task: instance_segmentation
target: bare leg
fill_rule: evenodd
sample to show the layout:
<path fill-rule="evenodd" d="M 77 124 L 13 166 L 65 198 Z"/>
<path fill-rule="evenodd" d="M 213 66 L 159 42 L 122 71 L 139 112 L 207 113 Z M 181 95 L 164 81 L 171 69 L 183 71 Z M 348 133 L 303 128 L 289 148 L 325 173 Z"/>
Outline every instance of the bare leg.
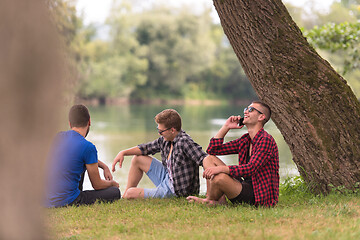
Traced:
<path fill-rule="evenodd" d="M 190 202 L 194 202 L 206 204 L 211 205 L 222 204 L 226 203 L 225 194 L 229 199 L 234 198 L 239 195 L 242 190 L 242 184 L 228 175 L 223 173 L 217 175 L 211 180 L 209 182 L 211 186 L 211 191 L 208 191 L 207 199 L 206 197 L 205 199 L 194 197 L 195 196 L 190 196 L 186 199 Z"/>
<path fill-rule="evenodd" d="M 204 158 L 203 162 L 203 166 L 205 170 L 206 169 L 210 167 L 219 166 L 225 166 L 226 164 L 217 157 L 212 155 L 208 155 L 208 156 Z M 206 181 L 207 189 L 206 197 L 208 194 L 211 190 L 211 186 L 210 181 L 208 178 Z"/>
<path fill-rule="evenodd" d="M 188 201 L 189 202 L 194 202 L 203 204 L 214 205 L 223 205 L 227 203 L 225 195 L 222 195 L 218 201 L 212 200 L 211 200 L 208 198 L 201 198 L 193 196 L 190 196 L 186 198 Z"/>
<path fill-rule="evenodd" d="M 148 172 L 150 168 L 152 160 L 152 158 L 148 156 L 134 156 L 131 161 L 131 165 L 129 171 L 127 184 L 124 195 L 126 195 L 125 194 L 129 188 L 133 188 L 138 186 L 138 184 L 142 178 L 144 173 Z"/>

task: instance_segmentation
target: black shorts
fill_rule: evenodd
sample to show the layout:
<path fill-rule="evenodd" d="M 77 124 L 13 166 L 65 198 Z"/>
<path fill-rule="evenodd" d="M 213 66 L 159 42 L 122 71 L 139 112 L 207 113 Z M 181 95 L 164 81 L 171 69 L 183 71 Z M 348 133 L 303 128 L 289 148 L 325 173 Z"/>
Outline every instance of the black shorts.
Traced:
<path fill-rule="evenodd" d="M 252 184 L 244 181 L 240 184 L 242 184 L 242 190 L 238 196 L 232 199 L 228 199 L 234 204 L 241 203 L 246 203 L 252 205 L 256 204 L 255 203 L 255 198 Z"/>

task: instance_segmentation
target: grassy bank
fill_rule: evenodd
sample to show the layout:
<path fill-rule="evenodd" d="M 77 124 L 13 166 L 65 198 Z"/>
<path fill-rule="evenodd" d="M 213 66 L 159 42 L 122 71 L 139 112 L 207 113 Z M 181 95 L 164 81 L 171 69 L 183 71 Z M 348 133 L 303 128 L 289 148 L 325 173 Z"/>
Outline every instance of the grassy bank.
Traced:
<path fill-rule="evenodd" d="M 308 192 L 304 186 L 299 184 L 294 186 L 288 183 L 282 185 L 280 197 L 278 205 L 273 208 L 257 208 L 246 205 L 234 206 L 230 205 L 224 206 L 209 207 L 202 205 L 187 203 L 184 198 L 163 200 L 155 199 L 140 201 L 133 201 L 121 200 L 111 204 L 96 204 L 91 206 L 71 207 L 47 210 L 47 221 L 50 238 L 57 239 L 360 239 L 360 193 L 339 193 L 335 191 L 327 196 L 314 195 Z"/>

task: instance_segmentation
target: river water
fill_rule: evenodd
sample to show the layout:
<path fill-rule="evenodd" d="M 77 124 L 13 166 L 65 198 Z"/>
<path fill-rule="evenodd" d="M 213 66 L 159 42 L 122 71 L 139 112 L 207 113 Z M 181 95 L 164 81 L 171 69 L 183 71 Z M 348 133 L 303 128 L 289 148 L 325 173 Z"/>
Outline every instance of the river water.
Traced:
<path fill-rule="evenodd" d="M 161 106 L 155 105 L 124 105 L 122 106 L 112 106 L 90 107 L 91 123 L 91 129 L 87 138 L 90 141 L 97 147 L 99 159 L 107 164 L 110 169 L 114 158 L 120 150 L 126 149 L 137 145 L 143 143 L 151 141 L 159 137 L 156 129 L 157 125 L 154 121 L 154 116 L 161 111 L 167 108 L 172 108 L 177 110 L 182 117 L 182 121 L 183 129 L 199 144 L 206 150 L 210 138 L 214 136 L 228 117 L 232 115 L 243 115 L 243 107 L 227 105 L 213 106 L 205 106 L 201 105 L 193 106 L 188 105 L 180 106 L 165 105 Z M 280 181 L 290 176 L 300 175 L 292 159 L 291 153 L 281 134 L 273 122 L 269 121 L 265 126 L 265 130 L 269 132 L 275 139 L 278 146 L 280 159 Z M 114 179 L 119 182 L 122 194 L 126 185 L 128 172 L 130 165 L 131 158 L 129 155 L 125 160 L 121 169 L 117 165 L 116 170 L 113 174 Z M 225 141 L 236 139 L 246 132 L 246 126 L 242 129 L 238 130 L 231 130 L 226 137 Z M 219 157 L 227 164 L 237 164 L 237 155 Z M 154 187 L 145 174 L 138 187 L 149 188 Z M 203 194 L 206 190 L 205 180 L 201 177 L 201 182 L 200 193 Z M 91 184 L 87 176 L 84 182 L 84 189 L 92 189 Z M 160 160 L 160 154 L 154 156 Z M 202 167 L 200 167 L 200 175 L 202 176 Z"/>

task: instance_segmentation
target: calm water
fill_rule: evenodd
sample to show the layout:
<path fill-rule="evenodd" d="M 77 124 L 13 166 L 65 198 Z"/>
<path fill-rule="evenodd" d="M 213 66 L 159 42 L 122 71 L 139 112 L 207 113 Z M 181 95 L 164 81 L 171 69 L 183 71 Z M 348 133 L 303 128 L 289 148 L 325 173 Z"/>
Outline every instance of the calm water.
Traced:
<path fill-rule="evenodd" d="M 169 106 L 133 105 L 125 105 L 123 106 L 115 106 L 93 107 L 89 108 L 91 116 L 92 124 L 90 132 L 87 139 L 96 145 L 99 159 L 107 164 L 110 169 L 114 158 L 120 150 L 126 149 L 142 143 L 151 141 L 159 137 L 154 120 L 154 116 L 159 112 L 167 108 L 174 108 L 182 115 L 183 129 L 199 144 L 206 150 L 210 138 L 215 135 L 218 130 L 229 116 L 241 114 L 242 116 L 243 107 L 235 106 Z M 278 129 L 273 122 L 268 122 L 264 128 L 275 138 L 279 149 L 280 161 L 280 175 L 281 179 L 299 174 L 294 163 L 289 149 Z M 131 157 L 127 156 L 121 169 L 117 165 L 115 173 L 113 175 L 115 180 L 119 182 L 122 193 L 125 188 Z M 246 128 L 239 130 L 231 130 L 226 137 L 225 141 L 236 139 L 246 132 Z M 222 160 L 228 164 L 237 164 L 237 157 L 234 155 L 221 157 Z M 145 174 L 139 186 L 149 188 L 154 186 Z M 86 177 L 84 184 L 84 189 L 92 189 L 90 182 Z M 205 193 L 206 189 L 205 182 L 201 177 L 201 193 Z M 154 156 L 160 160 L 160 154 Z M 202 169 L 200 166 L 200 173 L 202 176 Z"/>

